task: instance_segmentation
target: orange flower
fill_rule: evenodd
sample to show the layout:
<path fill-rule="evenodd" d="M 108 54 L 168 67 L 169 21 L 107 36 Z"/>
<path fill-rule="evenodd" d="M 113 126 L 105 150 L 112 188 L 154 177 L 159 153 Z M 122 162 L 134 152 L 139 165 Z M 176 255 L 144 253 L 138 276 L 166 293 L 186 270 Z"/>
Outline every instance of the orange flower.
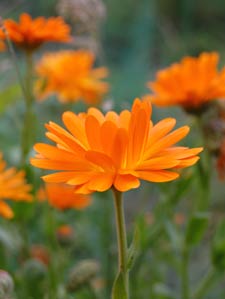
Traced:
<path fill-rule="evenodd" d="M 36 157 L 31 160 L 31 164 L 40 168 L 55 170 L 59 170 L 60 172 L 47 175 L 42 178 L 47 182 L 53 182 L 57 183 L 62 182 L 75 186 L 75 192 L 86 194 L 96 191 L 105 191 L 113 186 L 120 191 L 126 191 L 130 189 L 139 187 L 140 183 L 139 179 L 155 182 L 164 182 L 176 179 L 180 175 L 174 171 L 177 168 L 183 168 L 195 164 L 199 158 L 196 155 L 203 150 L 199 148 L 190 149 L 186 147 L 177 147 L 173 145 L 179 141 L 187 135 L 189 131 L 189 127 L 185 126 L 171 132 L 177 120 L 171 118 L 167 118 L 161 121 L 154 126 L 150 120 L 151 112 L 151 106 L 149 101 L 141 101 L 137 98 L 134 102 L 131 112 L 126 110 L 121 112 L 119 115 L 112 111 L 108 112 L 105 116 L 98 110 L 94 108 L 90 108 L 87 113 L 81 113 L 77 115 L 72 112 L 65 112 L 62 118 L 67 130 L 52 122 L 46 125 L 48 132 L 46 133 L 47 137 L 56 143 L 56 146 L 40 143 L 35 145 L 34 148 L 38 153 Z"/>
<path fill-rule="evenodd" d="M 32 51 L 36 49 L 46 42 L 67 42 L 71 39 L 70 34 L 70 27 L 65 23 L 61 17 L 52 17 L 47 19 L 43 17 L 39 17 L 33 20 L 30 15 L 26 13 L 20 15 L 20 19 L 18 23 L 13 20 L 9 19 L 4 21 L 4 26 L 8 33 L 10 39 L 19 47 L 28 51 Z"/>
<path fill-rule="evenodd" d="M 166 106 L 179 105 L 190 111 L 198 109 L 208 102 L 218 98 L 225 97 L 225 68 L 219 72 L 217 71 L 217 67 L 219 56 L 215 51 L 211 53 L 202 53 L 198 58 L 188 57 L 183 58 L 180 63 L 176 63 L 169 67 L 158 72 L 156 77 L 156 81 L 148 83 L 148 87 L 153 91 L 153 95 L 150 96 L 153 103 L 159 106 Z"/>
<path fill-rule="evenodd" d="M 48 53 L 43 56 L 37 67 L 37 73 L 40 77 L 36 86 L 37 93 L 40 98 L 44 98 L 53 93 L 58 94 L 60 102 L 73 102 L 82 99 L 88 103 L 97 103 L 108 90 L 108 84 L 99 80 L 107 76 L 107 70 L 105 67 L 93 69 L 93 66 L 95 57 L 91 52 L 84 50 L 77 51 L 63 51 L 55 53 Z"/>
<path fill-rule="evenodd" d="M 46 196 L 45 197 L 51 205 L 61 210 L 64 210 L 70 208 L 79 209 L 83 209 L 90 205 L 92 199 L 88 196 L 77 194 L 74 191 L 74 187 L 69 185 L 64 184 L 60 184 L 48 183 L 45 185 L 45 189 L 44 191 Z"/>
<path fill-rule="evenodd" d="M 2 158 L 2 154 L 0 152 L 0 215 L 1 215 L 6 218 L 12 218 L 13 216 L 13 212 L 9 206 L 2 200 L 5 199 L 9 199 L 17 201 L 30 201 L 32 200 L 32 196 L 28 193 L 31 189 L 30 185 L 26 184 L 24 177 L 25 177 L 25 173 L 22 171 L 18 171 L 14 168 L 5 169 L 6 164 L 3 160 Z"/>

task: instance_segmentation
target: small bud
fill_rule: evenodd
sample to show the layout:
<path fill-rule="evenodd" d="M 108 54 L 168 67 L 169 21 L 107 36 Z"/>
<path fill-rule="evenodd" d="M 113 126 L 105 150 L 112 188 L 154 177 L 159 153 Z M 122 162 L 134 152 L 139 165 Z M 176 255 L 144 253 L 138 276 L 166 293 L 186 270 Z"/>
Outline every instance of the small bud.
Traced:
<path fill-rule="evenodd" d="M 12 277 L 5 271 L 4 270 L 0 270 L 0 299 L 10 299 L 14 288 L 14 285 Z"/>
<path fill-rule="evenodd" d="M 62 225 L 57 229 L 56 234 L 56 236 L 58 241 L 60 245 L 65 246 L 69 245 L 73 242 L 74 238 L 74 231 L 72 227 L 68 225 Z"/>
<path fill-rule="evenodd" d="M 36 259 L 30 259 L 26 261 L 23 266 L 23 274 L 26 280 L 26 281 L 30 281 L 31 283 L 39 281 L 45 278 L 45 277 L 47 273 L 47 267 L 40 261 Z"/>
<path fill-rule="evenodd" d="M 100 267 L 99 263 L 95 260 L 86 260 L 79 262 L 71 271 L 68 279 L 67 288 L 68 292 L 72 292 L 76 290 L 86 284 L 91 282 L 91 280 L 99 271 Z"/>

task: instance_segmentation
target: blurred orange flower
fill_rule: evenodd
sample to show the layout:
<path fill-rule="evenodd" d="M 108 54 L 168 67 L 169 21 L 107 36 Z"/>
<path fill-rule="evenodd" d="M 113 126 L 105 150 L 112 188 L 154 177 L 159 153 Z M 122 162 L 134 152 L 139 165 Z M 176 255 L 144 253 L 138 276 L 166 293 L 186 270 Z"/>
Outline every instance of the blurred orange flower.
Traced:
<path fill-rule="evenodd" d="M 48 53 L 44 55 L 37 66 L 36 70 L 40 78 L 37 82 L 36 89 L 39 98 L 42 99 L 54 93 L 58 94 L 60 102 L 74 102 L 82 99 L 89 104 L 93 103 L 97 103 L 108 90 L 108 84 L 99 80 L 107 76 L 107 69 L 104 67 L 93 69 L 93 66 L 95 58 L 91 52 L 84 50 L 79 50 L 77 51 L 63 51 L 55 53 Z"/>
<path fill-rule="evenodd" d="M 0 29 L 0 51 L 4 51 L 6 47 L 5 48 L 5 44 L 3 40 L 2 40 L 4 37 L 4 35 L 2 31 Z"/>
<path fill-rule="evenodd" d="M 43 199 L 43 194 L 45 194 L 45 197 L 52 206 L 61 210 L 69 209 L 70 208 L 79 209 L 83 209 L 85 208 L 91 204 L 91 200 L 90 196 L 80 194 L 76 194 L 74 191 L 74 187 L 69 185 L 64 184 L 60 184 L 48 183 L 46 184 L 45 185 L 45 189 L 40 193 L 41 195 L 41 202 Z"/>
<path fill-rule="evenodd" d="M 179 105 L 186 109 L 191 111 L 200 108 L 208 102 L 225 96 L 225 67 L 218 73 L 217 68 L 219 57 L 217 52 L 208 53 L 204 52 L 198 58 L 190 57 L 186 57 L 182 59 L 180 63 L 176 63 L 165 69 L 158 72 L 156 76 L 156 81 L 147 83 L 148 87 L 154 92 L 151 96 L 151 101 L 158 106 L 166 106 Z"/>
<path fill-rule="evenodd" d="M 47 248 L 45 246 L 38 244 L 33 244 L 30 249 L 30 255 L 32 258 L 37 260 L 44 264 L 44 265 L 48 265 L 50 261 L 50 255 Z"/>
<path fill-rule="evenodd" d="M 0 154 L 0 215 L 6 218 L 12 218 L 13 216 L 13 212 L 11 208 L 5 203 L 4 199 L 8 199 L 18 201 L 31 201 L 32 197 L 30 193 L 28 192 L 32 189 L 30 185 L 26 184 L 25 179 L 25 175 L 24 171 L 18 171 L 14 168 L 5 169 L 6 164 L 3 159 L 1 152 Z"/>
<path fill-rule="evenodd" d="M 18 23 L 11 19 L 4 20 L 4 26 L 8 34 L 10 39 L 19 47 L 23 49 L 28 51 L 32 51 L 36 49 L 46 42 L 67 42 L 71 40 L 70 31 L 70 26 L 65 23 L 61 17 L 51 17 L 47 19 L 43 17 L 39 17 L 34 19 L 32 19 L 30 15 L 26 13 L 21 14 L 21 15 Z M 1 36 L 3 33 L 5 39 L 5 33 L 2 30 Z"/>
<path fill-rule="evenodd" d="M 189 127 L 185 126 L 170 132 L 176 124 L 176 120 L 172 118 L 166 118 L 153 126 L 150 119 L 151 115 L 151 106 L 149 100 L 141 101 L 137 98 L 134 102 L 131 112 L 127 110 L 122 111 L 119 115 L 112 111 L 108 112 L 105 116 L 97 109 L 93 108 L 88 109 L 88 113 L 81 113 L 77 115 L 72 112 L 65 112 L 62 118 L 67 130 L 52 122 L 46 125 L 48 132 L 46 133 L 47 137 L 56 143 L 56 146 L 40 143 L 35 145 L 34 148 L 38 153 L 35 158 L 31 158 L 31 164 L 36 167 L 61 171 L 42 177 L 47 182 L 53 182 L 57 183 L 62 182 L 75 186 L 75 192 L 86 194 L 96 191 L 105 191 L 113 186 L 120 191 L 126 191 L 130 189 L 139 187 L 140 183 L 139 179 L 155 182 L 163 182 L 176 179 L 179 175 L 177 172 L 173 171 L 177 168 L 183 168 L 195 164 L 199 158 L 196 155 L 203 150 L 199 148 L 190 149 L 186 147 L 176 146 L 173 145 L 185 137 L 189 131 Z"/>

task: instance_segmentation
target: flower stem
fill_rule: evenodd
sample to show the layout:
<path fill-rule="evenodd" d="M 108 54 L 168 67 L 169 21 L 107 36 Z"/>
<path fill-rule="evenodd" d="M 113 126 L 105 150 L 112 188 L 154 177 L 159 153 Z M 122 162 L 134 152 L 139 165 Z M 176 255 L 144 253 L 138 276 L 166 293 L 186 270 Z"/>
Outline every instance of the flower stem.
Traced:
<path fill-rule="evenodd" d="M 189 279 L 188 264 L 189 266 L 189 249 L 188 247 L 184 245 L 182 250 L 181 257 L 182 258 L 181 263 L 181 298 L 184 299 L 190 299 Z"/>
<path fill-rule="evenodd" d="M 24 165 L 26 164 L 26 160 L 31 147 L 32 142 L 34 134 L 34 121 L 33 104 L 34 100 L 33 93 L 32 88 L 33 90 L 33 66 L 32 53 L 28 51 L 25 53 L 26 63 L 25 85 L 26 92 L 25 95 L 25 106 L 26 104 L 25 113 L 23 126 L 22 133 L 21 156 L 21 164 Z"/>
<path fill-rule="evenodd" d="M 126 296 L 127 299 L 129 299 L 129 274 L 127 268 L 127 240 L 126 229 L 124 211 L 123 203 L 122 192 L 119 191 L 115 189 L 112 189 L 114 194 L 114 201 L 116 220 L 117 235 L 118 253 L 118 273 L 122 273 L 122 274 L 124 281 Z"/>

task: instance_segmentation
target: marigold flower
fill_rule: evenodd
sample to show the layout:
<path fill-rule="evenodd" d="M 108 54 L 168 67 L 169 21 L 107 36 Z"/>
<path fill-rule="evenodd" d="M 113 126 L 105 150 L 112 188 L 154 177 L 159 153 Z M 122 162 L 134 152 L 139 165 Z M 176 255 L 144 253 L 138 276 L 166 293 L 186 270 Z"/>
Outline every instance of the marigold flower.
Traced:
<path fill-rule="evenodd" d="M 186 167 L 195 164 L 200 157 L 195 156 L 202 151 L 202 148 L 196 148 L 190 149 L 186 147 L 173 146 L 179 141 L 187 135 L 189 131 L 189 127 L 185 126 L 170 132 L 176 124 L 176 120 L 172 118 L 166 118 L 153 126 L 150 119 L 151 113 L 151 106 L 149 100 L 141 101 L 137 98 L 134 102 L 131 112 L 127 110 L 122 111 L 119 115 L 112 111 L 108 112 L 105 116 L 96 108 L 90 108 L 87 113 L 81 113 L 77 115 L 68 111 L 63 114 L 62 118 L 67 130 L 50 121 L 46 126 L 48 132 L 46 133 L 47 137 L 56 143 L 56 146 L 42 143 L 35 144 L 34 148 L 38 153 L 36 157 L 31 159 L 31 164 L 40 168 L 55 170 L 59 170 L 60 172 L 47 175 L 42 178 L 47 182 L 53 182 L 57 183 L 62 182 L 75 186 L 75 192 L 86 194 L 96 191 L 105 191 L 113 186 L 120 191 L 126 191 L 130 189 L 139 187 L 140 183 L 140 179 L 152 182 L 164 182 L 176 179 L 180 175 L 173 170 Z"/>
<path fill-rule="evenodd" d="M 201 109 L 203 105 L 211 101 L 225 96 L 225 67 L 219 73 L 217 70 L 217 66 L 219 58 L 219 54 L 215 52 L 209 53 L 204 52 L 198 58 L 190 57 L 186 57 L 182 59 L 180 63 L 176 63 L 165 69 L 158 72 L 156 76 L 156 81 L 148 83 L 148 87 L 154 92 L 151 96 L 151 101 L 158 106 L 166 106 L 179 105 L 189 111 Z"/>
<path fill-rule="evenodd" d="M 90 196 L 78 194 L 77 195 L 74 191 L 74 187 L 69 185 L 64 184 L 60 184 L 48 183 L 45 186 L 45 190 L 43 191 L 45 194 L 45 199 L 47 199 L 50 204 L 51 205 L 58 209 L 63 210 L 70 208 L 79 209 L 83 209 L 90 205 L 91 204 L 91 200 Z"/>
<path fill-rule="evenodd" d="M 70 33 L 70 26 L 65 23 L 61 17 L 51 17 L 47 19 L 42 16 L 34 19 L 32 19 L 30 15 L 26 13 L 21 14 L 21 15 L 18 23 L 11 19 L 4 20 L 4 26 L 8 34 L 10 39 L 19 47 L 23 49 L 28 51 L 32 51 L 36 49 L 46 42 L 67 42 L 71 40 Z"/>
<path fill-rule="evenodd" d="M 94 69 L 93 66 L 95 57 L 91 52 L 84 50 L 79 50 L 77 51 L 62 51 L 55 53 L 49 53 L 45 54 L 37 65 L 37 73 L 40 77 L 36 85 L 36 90 L 40 99 L 46 98 L 51 94 L 57 93 L 61 102 L 73 102 L 82 99 L 89 104 L 97 103 L 108 90 L 108 84 L 99 80 L 107 76 L 107 69 L 103 67 Z"/>
<path fill-rule="evenodd" d="M 32 189 L 30 185 L 26 184 L 25 179 L 25 172 L 23 171 L 18 171 L 14 168 L 5 169 L 6 164 L 3 160 L 2 158 L 2 154 L 0 152 L 0 215 L 6 218 L 12 218 L 13 216 L 13 212 L 11 208 L 7 205 L 5 201 L 2 200 L 7 199 L 18 201 L 31 201 L 32 197 L 30 193 L 28 192 Z"/>

